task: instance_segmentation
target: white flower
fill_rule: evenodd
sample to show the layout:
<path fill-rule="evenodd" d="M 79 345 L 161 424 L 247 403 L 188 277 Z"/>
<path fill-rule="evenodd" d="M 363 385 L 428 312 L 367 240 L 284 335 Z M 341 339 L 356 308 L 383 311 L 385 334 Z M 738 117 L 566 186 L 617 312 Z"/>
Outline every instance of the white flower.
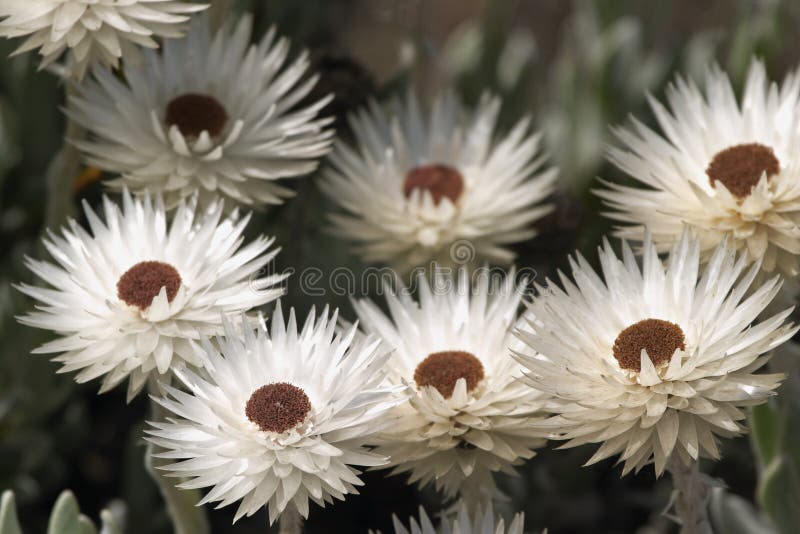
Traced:
<path fill-rule="evenodd" d="M 117 68 L 120 58 L 136 59 L 140 56 L 136 45 L 155 49 L 158 45 L 154 37 L 180 37 L 192 13 L 205 9 L 209 5 L 171 0 L 3 0 L 0 5 L 0 36 L 11 37 L 29 36 L 13 54 L 17 54 L 38 48 L 43 57 L 42 69 L 59 58 L 65 50 L 69 50 L 69 66 L 75 79 L 81 79 L 90 64 L 95 63 Z"/>
<path fill-rule="evenodd" d="M 524 513 L 520 512 L 516 514 L 506 530 L 504 518 L 495 516 L 491 502 L 483 512 L 479 506 L 472 517 L 465 501 L 460 501 L 457 508 L 457 516 L 451 521 L 444 520 L 437 530 L 421 506 L 419 510 L 421 516 L 418 523 L 415 518 L 411 518 L 408 529 L 393 515 L 393 523 L 396 534 L 524 534 Z"/>
<path fill-rule="evenodd" d="M 553 190 L 557 170 L 551 169 L 535 174 L 545 162 L 539 153 L 540 136 L 529 134 L 530 118 L 521 119 L 503 139 L 492 140 L 501 100 L 485 95 L 474 113 L 466 116 L 454 95 L 447 93 L 436 100 L 430 113 L 423 113 L 415 96 L 410 93 L 404 103 L 394 101 L 391 116 L 376 104 L 351 116 L 352 129 L 357 139 L 356 148 L 339 141 L 331 157 L 332 168 L 326 170 L 322 188 L 347 214 L 332 214 L 335 233 L 357 243 L 357 252 L 367 261 L 380 261 L 405 269 L 430 261 L 466 263 L 476 257 L 506 263 L 515 257 L 506 245 L 533 237 L 537 233 L 531 224 L 551 210 L 552 206 L 541 203 Z M 463 240 L 471 242 L 472 251 L 457 252 L 449 249 Z"/>
<path fill-rule="evenodd" d="M 759 270 L 758 262 L 746 270 L 747 260 L 722 244 L 714 251 L 704 271 L 699 275 L 700 242 L 686 232 L 672 248 L 667 264 L 663 264 L 648 236 L 645 240 L 641 270 L 628 244 L 623 242 L 622 260 L 616 257 L 607 240 L 599 255 L 605 283 L 581 256 L 571 260 L 574 282 L 562 275 L 563 291 L 550 282 L 530 306 L 528 330 L 518 334 L 538 355 L 518 354 L 519 361 L 530 370 L 525 373 L 530 384 L 564 401 L 552 406 L 557 415 L 541 425 L 552 430 L 554 438 L 571 440 L 564 447 L 593 443 L 602 444 L 587 466 L 616 454 L 624 464 L 623 475 L 654 460 L 656 474 L 660 475 L 672 457 L 687 464 L 701 456 L 719 458 L 716 436 L 733 437 L 744 432 L 742 407 L 760 404 L 773 394 L 783 374 L 753 374 L 770 358 L 768 352 L 791 337 L 798 329 L 785 323 L 791 308 L 754 325 L 754 321 L 781 288 L 777 276 L 757 288 L 750 288 Z"/>
<path fill-rule="evenodd" d="M 126 186 L 136 193 L 148 190 L 164 193 L 168 206 L 200 189 L 202 205 L 221 195 L 241 204 L 280 204 L 293 192 L 276 181 L 306 174 L 317 168 L 317 159 L 327 153 L 333 132 L 324 128 L 331 120 L 317 118 L 318 111 L 328 102 L 327 98 L 309 105 L 300 104 L 316 83 L 317 76 L 305 77 L 308 61 L 306 52 L 285 67 L 290 47 L 286 38 L 277 39 L 273 29 L 257 44 L 250 45 L 252 18 L 244 15 L 236 25 L 226 25 L 212 39 L 205 16 L 195 17 L 186 39 L 164 41 L 161 53 L 146 50 L 144 65 L 126 68 L 124 82 L 108 70 L 98 69 L 70 100 L 68 114 L 90 131 L 93 137 L 75 142 L 91 165 L 122 175 L 110 185 Z"/>
<path fill-rule="evenodd" d="M 151 442 L 168 450 L 156 456 L 182 460 L 164 467 L 176 476 L 191 478 L 178 486 L 184 488 L 213 487 L 199 504 L 220 501 L 219 508 L 242 499 L 234 520 L 253 514 L 263 506 L 269 507 L 270 524 L 290 505 L 306 518 L 309 499 L 322 506 L 357 490 L 362 483 L 354 466 L 378 466 L 387 461 L 383 455 L 372 453 L 363 445 L 370 435 L 393 422 L 387 411 L 403 400 L 398 387 L 385 384 L 383 368 L 387 357 L 378 353 L 378 341 L 358 335 L 354 327 L 334 337 L 337 313 L 328 319 L 327 307 L 316 321 L 313 310 L 299 334 L 293 310 L 285 326 L 280 305 L 272 316 L 271 331 L 247 329 L 243 336 L 228 323 L 225 339 L 218 339 L 221 353 L 206 341 L 204 363 L 208 378 L 185 369 L 176 372 L 190 394 L 167 386 L 168 397 L 155 400 L 178 417 L 152 423 Z"/>
<path fill-rule="evenodd" d="M 610 149 L 610 161 L 647 187 L 639 188 L 609 183 L 599 194 L 613 210 L 608 216 L 627 224 L 617 230 L 620 237 L 640 240 L 647 229 L 662 252 L 680 237 L 685 223 L 698 233 L 704 260 L 724 237 L 736 249 L 748 251 L 751 258 L 762 258 L 762 268 L 768 272 L 776 269 L 792 276 L 798 273 L 800 246 L 800 163 L 796 148 L 800 143 L 800 75 L 791 74 L 780 87 L 769 83 L 762 63 L 753 61 L 748 74 L 741 105 L 737 101 L 727 76 L 715 67 L 708 71 L 705 98 L 695 85 L 680 78 L 666 91 L 671 111 L 652 98 L 651 104 L 664 137 L 635 120 L 631 129 L 619 129 L 615 132 L 625 147 Z"/>
<path fill-rule="evenodd" d="M 390 381 L 413 385 L 410 400 L 395 411 L 400 420 L 381 435 L 377 452 L 391 456 L 392 473 L 410 472 L 410 482 L 434 483 L 450 497 L 459 492 L 469 499 L 482 499 L 492 494 L 492 471 L 514 472 L 512 467 L 535 455 L 532 449 L 543 445 L 542 432 L 532 425 L 545 403 L 544 397 L 521 381 L 522 367 L 511 357 L 510 348 L 517 342 L 512 333 L 525 283 L 515 286 L 513 273 L 500 282 L 487 270 L 475 271 L 475 286 L 463 267 L 457 278 L 438 268 L 432 288 L 423 276 L 418 277 L 419 305 L 404 291 L 386 295 L 391 319 L 369 300 L 354 302 L 363 329 L 382 338 L 385 350 L 393 352 L 388 366 Z"/>
<path fill-rule="evenodd" d="M 105 392 L 129 377 L 128 400 L 141 389 L 150 373 L 165 374 L 173 367 L 185 363 L 201 365 L 190 341 L 222 333 L 221 316 L 243 312 L 276 299 L 283 291 L 275 285 L 285 276 L 257 276 L 279 251 L 266 252 L 274 240 L 262 236 L 242 248 L 242 234 L 250 217 L 222 219 L 222 206 L 219 202 L 210 206 L 207 212 L 196 215 L 193 204 L 180 203 L 169 226 L 160 197 L 135 199 L 126 190 L 122 197 L 122 209 L 104 197 L 105 224 L 86 203 L 85 211 L 93 236 L 71 219 L 61 236 L 50 233 L 44 244 L 57 263 L 27 259 L 26 265 L 51 288 L 20 284 L 18 289 L 41 303 L 35 311 L 19 318 L 23 324 L 54 331 L 59 337 L 33 351 L 39 353 L 63 353 L 53 359 L 63 364 L 60 373 L 80 370 L 75 379 L 81 383 L 104 375 L 100 393 Z"/>

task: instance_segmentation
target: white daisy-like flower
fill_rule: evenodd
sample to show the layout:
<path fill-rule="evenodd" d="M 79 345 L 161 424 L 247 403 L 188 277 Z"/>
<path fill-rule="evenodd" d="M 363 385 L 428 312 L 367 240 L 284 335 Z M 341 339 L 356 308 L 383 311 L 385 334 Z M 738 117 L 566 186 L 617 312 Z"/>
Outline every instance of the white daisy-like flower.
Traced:
<path fill-rule="evenodd" d="M 620 237 L 641 240 L 646 229 L 661 251 L 666 251 L 680 236 L 686 223 L 699 235 L 704 260 L 708 257 L 719 242 L 726 236 L 730 245 L 749 252 L 750 258 L 762 258 L 762 268 L 768 272 L 775 270 L 793 276 L 798 273 L 800 246 L 800 164 L 796 149 L 800 142 L 800 78 L 797 73 L 788 76 L 781 86 L 768 82 L 763 63 L 753 61 L 748 74 L 741 105 L 737 101 L 727 76 L 717 68 L 708 70 L 705 97 L 695 85 L 680 78 L 666 91 L 670 110 L 651 97 L 651 105 L 664 137 L 635 120 L 631 129 L 615 130 L 624 147 L 610 149 L 610 161 L 646 187 L 640 188 L 607 183 L 607 189 L 597 192 L 613 210 L 608 216 L 627 224 L 617 231 Z"/>
<path fill-rule="evenodd" d="M 522 368 L 511 356 L 510 349 L 518 342 L 512 333 L 525 283 L 515 284 L 513 272 L 500 281 L 488 270 L 478 270 L 471 277 L 463 267 L 457 278 L 445 269 L 436 269 L 432 287 L 422 275 L 418 277 L 419 305 L 405 290 L 387 293 L 389 318 L 370 300 L 354 302 L 363 330 L 384 340 L 384 349 L 392 353 L 388 375 L 391 382 L 411 385 L 411 399 L 395 410 L 400 419 L 379 437 L 377 451 L 391 457 L 392 474 L 410 472 L 409 482 L 433 483 L 450 498 L 458 493 L 469 499 L 485 499 L 493 490 L 492 471 L 514 472 L 512 467 L 535 455 L 533 449 L 543 445 L 542 432 L 533 425 L 547 398 L 521 382 Z"/>
<path fill-rule="evenodd" d="M 201 365 L 190 341 L 222 333 L 221 316 L 234 314 L 237 318 L 243 312 L 277 299 L 284 291 L 276 285 L 285 277 L 281 275 L 258 276 L 279 250 L 267 251 L 273 241 L 262 236 L 244 246 L 242 234 L 250 217 L 222 219 L 222 202 L 215 203 L 204 213 L 196 213 L 193 203 L 180 203 L 169 226 L 161 197 L 134 199 L 126 190 L 122 197 L 122 209 L 104 197 L 104 223 L 86 203 L 84 209 L 93 236 L 71 219 L 60 236 L 52 233 L 43 241 L 56 263 L 27 258 L 27 267 L 51 287 L 20 284 L 18 290 L 39 301 L 38 310 L 18 318 L 23 324 L 56 332 L 58 338 L 35 349 L 35 353 L 63 353 L 53 359 L 63 364 L 60 372 L 80 371 L 75 380 L 81 383 L 103 376 L 101 394 L 129 377 L 128 400 L 140 391 L 151 373 L 165 374 L 172 368 L 186 363 Z"/>
<path fill-rule="evenodd" d="M 167 386 L 168 397 L 156 400 L 176 417 L 164 422 L 153 422 L 149 440 L 168 451 L 157 456 L 181 461 L 163 467 L 177 476 L 190 478 L 178 486 L 184 488 L 211 488 L 199 504 L 220 501 L 218 508 L 241 500 L 233 521 L 267 506 L 271 523 L 289 506 L 307 518 L 309 499 L 322 506 L 356 491 L 362 483 L 354 466 L 379 466 L 387 459 L 364 446 L 372 434 L 393 423 L 388 411 L 404 399 L 401 387 L 386 384 L 384 367 L 387 356 L 378 351 L 379 341 L 358 334 L 355 327 L 336 335 L 336 311 L 328 318 L 327 307 L 317 319 L 312 311 L 299 334 L 293 310 L 286 325 L 279 305 L 272 318 L 270 331 L 245 329 L 244 337 L 228 323 L 219 353 L 209 342 L 204 343 L 204 376 L 187 369 L 175 372 L 190 393 Z"/>
<path fill-rule="evenodd" d="M 316 117 L 329 98 L 307 105 L 301 104 L 318 79 L 305 76 L 309 62 L 306 52 L 286 66 L 290 45 L 286 38 L 277 38 L 273 28 L 258 44 L 250 45 L 252 18 L 244 15 L 236 24 L 227 24 L 212 37 L 205 16 L 197 16 L 185 39 L 164 41 L 161 53 L 146 50 L 143 65 L 127 67 L 124 81 L 108 70 L 99 68 L 69 101 L 68 114 L 91 132 L 90 139 L 75 141 L 89 164 L 122 175 L 110 185 L 125 186 L 137 193 L 148 190 L 163 193 L 169 206 L 199 190 L 203 205 L 220 195 L 241 204 L 279 204 L 294 193 L 277 181 L 310 173 L 318 166 L 317 159 L 328 152 L 333 132 L 325 128 L 332 119 Z"/>
<path fill-rule="evenodd" d="M 76 79 L 82 79 L 89 64 L 100 64 L 117 68 L 120 58 L 135 59 L 141 57 L 136 45 L 155 49 L 158 45 L 154 37 L 181 37 L 191 14 L 205 9 L 208 4 L 166 0 L 2 0 L 0 7 L 0 36 L 11 37 L 29 36 L 15 51 L 14 55 L 38 48 L 43 57 L 42 69 L 60 57 L 65 50 L 69 50 L 68 66 Z"/>
<path fill-rule="evenodd" d="M 465 501 L 461 501 L 457 508 L 457 516 L 452 520 L 444 520 L 437 529 L 421 506 L 419 510 L 419 522 L 414 518 L 410 519 L 408 529 L 401 523 L 397 516 L 392 516 L 395 534 L 524 534 L 524 512 L 516 513 L 506 529 L 504 518 L 496 516 L 490 502 L 484 511 L 479 507 L 472 515 Z"/>
<path fill-rule="evenodd" d="M 772 395 L 784 375 L 754 373 L 768 361 L 768 352 L 790 338 L 798 328 L 784 322 L 792 310 L 788 309 L 756 324 L 752 324 L 781 288 L 778 276 L 755 288 L 751 287 L 759 269 L 758 261 L 747 270 L 748 259 L 721 243 L 711 256 L 703 273 L 699 274 L 701 244 L 687 232 L 673 246 L 667 263 L 662 263 L 652 242 L 646 236 L 641 270 L 628 243 L 623 242 L 622 259 L 618 259 L 607 240 L 599 253 L 604 282 L 583 257 L 570 258 L 574 283 L 561 274 L 562 289 L 550 282 L 531 303 L 525 332 L 519 332 L 520 338 L 536 352 L 516 355 L 527 368 L 526 378 L 531 385 L 564 401 L 551 406 L 556 415 L 540 425 L 553 431 L 553 438 L 570 440 L 563 447 L 594 443 L 602 444 L 586 465 L 617 455 L 624 464 L 623 475 L 652 461 L 659 476 L 672 459 L 688 464 L 701 457 L 719 458 L 716 436 L 733 437 L 745 432 L 743 407 L 760 404 Z"/>
<path fill-rule="evenodd" d="M 467 115 L 451 92 L 438 97 L 429 113 L 423 113 L 415 96 L 410 92 L 405 102 L 393 101 L 391 114 L 374 103 L 349 118 L 358 144 L 354 147 L 338 141 L 330 159 L 332 166 L 326 170 L 322 188 L 346 213 L 331 215 L 335 233 L 358 244 L 357 251 L 365 261 L 380 261 L 404 270 L 434 260 L 444 264 L 479 258 L 504 263 L 512 262 L 514 255 L 507 245 L 533 237 L 536 233 L 531 224 L 550 211 L 553 206 L 542 203 L 553 190 L 557 173 L 555 169 L 541 171 L 545 160 L 539 152 L 540 135 L 529 133 L 530 119 L 524 118 L 504 137 L 495 140 L 494 132 L 501 103 L 499 98 L 485 95 L 474 113 Z M 449 250 L 461 241 L 471 242 L 472 251 Z"/>

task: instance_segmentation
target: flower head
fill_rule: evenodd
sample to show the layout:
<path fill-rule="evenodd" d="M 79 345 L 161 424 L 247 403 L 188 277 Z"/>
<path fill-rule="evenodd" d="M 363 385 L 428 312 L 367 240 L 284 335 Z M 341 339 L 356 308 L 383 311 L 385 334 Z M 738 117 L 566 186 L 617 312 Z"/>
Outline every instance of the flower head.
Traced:
<path fill-rule="evenodd" d="M 245 15 L 235 24 L 228 24 L 211 37 L 205 16 L 195 18 L 186 39 L 164 41 L 162 54 L 146 50 L 144 65 L 127 67 L 124 82 L 108 70 L 98 69 L 70 100 L 68 113 L 93 134 L 93 138 L 76 142 L 90 164 L 122 175 L 110 185 L 128 187 L 137 194 L 147 190 L 162 192 L 169 206 L 199 190 L 203 205 L 222 195 L 234 204 L 281 204 L 293 191 L 277 183 L 279 179 L 301 176 L 315 170 L 318 158 L 327 153 L 333 132 L 324 128 L 331 120 L 316 117 L 328 98 L 306 106 L 298 103 L 313 89 L 317 76 L 305 77 L 308 61 L 305 52 L 287 66 L 290 43 L 284 38 L 277 39 L 273 28 L 258 44 L 250 45 L 252 19 Z"/>
<path fill-rule="evenodd" d="M 326 308 L 318 318 L 312 311 L 299 333 L 293 310 L 286 325 L 279 305 L 273 316 L 270 331 L 246 329 L 243 336 L 228 322 L 224 338 L 218 339 L 219 351 L 209 341 L 203 344 L 204 375 L 188 369 L 175 372 L 189 393 L 167 386 L 167 397 L 156 400 L 176 417 L 152 424 L 149 441 L 167 450 L 159 456 L 180 461 L 164 467 L 175 475 L 190 478 L 179 486 L 185 488 L 211 488 L 200 504 L 220 501 L 219 507 L 241 500 L 234 521 L 267 505 L 271 523 L 290 505 L 306 518 L 309 499 L 322 506 L 334 498 L 342 499 L 362 484 L 354 466 L 377 466 L 387 462 L 383 455 L 369 451 L 364 445 L 371 435 L 393 422 L 387 411 L 403 400 L 400 387 L 385 384 L 383 369 L 387 356 L 378 353 L 378 341 L 357 334 L 355 327 L 336 336 L 336 312 L 329 318 Z"/>
<path fill-rule="evenodd" d="M 136 45 L 155 49 L 158 45 L 154 37 L 180 37 L 191 14 L 206 8 L 208 4 L 195 3 L 172 0 L 4 0 L 0 7 L 0 35 L 7 37 L 29 36 L 14 53 L 18 54 L 38 48 L 43 57 L 42 68 L 57 60 L 65 50 L 69 50 L 68 64 L 74 77 L 80 81 L 90 64 L 99 64 L 117 68 L 120 58 L 135 59 L 140 55 Z"/>
<path fill-rule="evenodd" d="M 457 516 L 451 520 L 444 519 L 437 530 L 423 508 L 419 509 L 420 515 L 419 522 L 415 518 L 411 518 L 408 529 L 403 525 L 396 516 L 393 516 L 395 534 L 524 534 L 524 512 L 516 513 L 506 529 L 504 518 L 495 515 L 492 505 L 489 503 L 484 511 L 478 508 L 472 516 L 466 502 L 460 501 L 457 507 Z"/>
<path fill-rule="evenodd" d="M 465 115 L 457 99 L 450 92 L 438 97 L 429 114 L 423 114 L 415 96 L 410 92 L 405 102 L 394 101 L 391 115 L 375 104 L 351 117 L 352 129 L 357 139 L 356 148 L 339 141 L 331 157 L 331 168 L 326 171 L 323 189 L 347 214 L 332 214 L 334 229 L 339 235 L 357 243 L 359 253 L 366 261 L 381 261 L 405 270 L 432 260 L 451 262 L 451 246 L 463 239 L 472 243 L 474 257 L 507 263 L 515 257 L 506 245 L 527 239 L 537 234 L 530 225 L 552 209 L 542 201 L 552 192 L 556 174 L 555 168 L 539 172 L 544 162 L 539 153 L 539 135 L 529 134 L 530 118 L 521 119 L 507 135 L 496 141 L 493 136 L 501 99 L 485 95 L 474 114 Z"/>
<path fill-rule="evenodd" d="M 72 219 L 60 236 L 51 233 L 44 243 L 56 263 L 27 259 L 26 265 L 51 288 L 20 284 L 18 289 L 41 303 L 36 310 L 18 319 L 26 325 L 54 331 L 59 337 L 34 350 L 39 353 L 61 353 L 54 360 L 62 363 L 61 372 L 79 371 L 75 380 L 83 382 L 103 376 L 100 392 L 105 392 L 127 378 L 129 400 L 141 389 L 150 373 L 164 374 L 177 364 L 201 365 L 190 341 L 222 333 L 221 316 L 241 313 L 276 299 L 283 291 L 276 285 L 285 277 L 280 275 L 258 277 L 261 271 L 279 251 L 266 252 L 274 240 L 261 237 L 242 247 L 242 234 L 250 217 L 223 219 L 221 202 L 213 203 L 206 212 L 196 213 L 193 203 L 181 203 L 169 225 L 161 197 L 134 199 L 126 190 L 122 197 L 122 209 L 104 197 L 104 223 L 86 203 L 84 207 L 92 236 Z"/>
<path fill-rule="evenodd" d="M 750 259 L 761 258 L 764 271 L 778 270 L 789 275 L 797 275 L 800 250 L 800 163 L 795 147 L 800 143 L 800 77 L 797 73 L 790 75 L 780 87 L 769 83 L 762 62 L 752 62 L 740 105 L 737 101 L 727 76 L 715 67 L 708 71 L 705 97 L 695 85 L 680 78 L 668 90 L 669 111 L 653 98 L 651 103 L 664 137 L 635 120 L 631 129 L 618 129 L 616 133 L 624 146 L 610 150 L 610 160 L 646 187 L 640 188 L 607 183 L 607 188 L 597 192 L 613 210 L 609 216 L 626 224 L 617 231 L 620 237 L 640 240 L 648 230 L 660 251 L 666 251 L 680 236 L 686 224 L 699 236 L 703 258 L 707 259 L 724 237 L 735 249 L 748 251 Z"/>
<path fill-rule="evenodd" d="M 487 270 L 475 271 L 475 286 L 463 268 L 458 277 L 437 270 L 432 287 L 423 276 L 419 276 L 419 305 L 404 291 L 387 294 L 390 317 L 385 316 L 374 303 L 365 299 L 354 304 L 364 330 L 381 338 L 386 351 L 392 351 L 388 378 L 395 383 L 406 383 L 412 386 L 411 399 L 396 410 L 399 420 L 380 436 L 378 452 L 390 456 L 393 473 L 410 472 L 410 481 L 426 484 L 432 481 L 449 496 L 483 487 L 479 494 L 468 496 L 479 498 L 493 487 L 492 472 L 501 471 L 513 472 L 513 466 L 534 455 L 533 449 L 543 445 L 542 432 L 532 425 L 545 403 L 545 398 L 521 382 L 522 368 L 511 356 L 510 349 L 517 342 L 510 331 L 516 320 L 524 284 L 515 285 L 513 273 L 498 283 Z"/>
<path fill-rule="evenodd" d="M 719 458 L 716 436 L 733 437 L 744 432 L 742 407 L 763 403 L 772 394 L 784 375 L 754 373 L 768 361 L 769 351 L 790 338 L 798 329 L 784 322 L 791 309 L 753 324 L 781 287 L 777 277 L 756 288 L 750 288 L 759 270 L 758 262 L 747 270 L 747 257 L 739 256 L 723 242 L 713 252 L 703 273 L 699 273 L 701 242 L 686 232 L 672 248 L 668 261 L 663 264 L 648 236 L 643 247 L 643 265 L 640 269 L 628 244 L 623 242 L 622 259 L 617 258 L 607 241 L 599 253 L 604 281 L 581 256 L 571 261 L 574 283 L 562 275 L 563 290 L 550 282 L 531 303 L 526 326 L 518 335 L 536 354 L 517 354 L 519 361 L 527 368 L 526 381 L 562 401 L 551 406 L 556 415 L 539 425 L 552 431 L 552 438 L 569 440 L 564 447 L 593 443 L 602 444 L 587 465 L 617 454 L 624 464 L 623 474 L 653 461 L 659 476 L 671 458 L 687 463 L 700 457 Z"/>

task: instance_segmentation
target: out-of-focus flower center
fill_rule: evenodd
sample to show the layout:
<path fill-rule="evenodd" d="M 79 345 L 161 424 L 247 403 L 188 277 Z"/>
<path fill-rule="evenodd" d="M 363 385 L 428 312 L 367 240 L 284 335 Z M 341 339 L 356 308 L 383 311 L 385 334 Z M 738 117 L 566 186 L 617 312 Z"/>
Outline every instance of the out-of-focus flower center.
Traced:
<path fill-rule="evenodd" d="M 178 272 L 172 265 L 157 261 L 145 261 L 135 264 L 122 275 L 117 283 L 117 292 L 118 298 L 130 305 L 145 310 L 150 306 L 153 300 L 160 292 L 162 287 L 166 289 L 167 298 L 170 302 L 174 299 L 181 284 L 181 278 Z"/>
<path fill-rule="evenodd" d="M 286 382 L 280 382 L 262 386 L 253 392 L 246 404 L 245 413 L 248 419 L 254 423 L 263 431 L 268 432 L 283 433 L 304 422 L 311 409 L 311 403 L 303 389 Z"/>
<path fill-rule="evenodd" d="M 780 163 L 771 148 L 757 143 L 751 143 L 732 146 L 716 154 L 710 163 L 706 171 L 712 186 L 719 180 L 732 194 L 739 198 L 746 198 L 765 172 L 768 179 L 780 172 Z"/>
<path fill-rule="evenodd" d="M 451 398 L 457 381 L 462 378 L 466 380 L 468 393 L 473 391 L 484 377 L 484 369 L 479 359 L 471 353 L 463 351 L 444 351 L 431 354 L 418 365 L 414 374 L 414 380 L 418 388 L 425 386 L 435 387 L 444 398 Z"/>
<path fill-rule="evenodd" d="M 403 192 L 407 199 L 414 189 L 431 192 L 434 202 L 437 206 L 441 200 L 446 197 L 454 203 L 459 199 L 463 192 L 464 186 L 463 178 L 460 172 L 454 168 L 443 164 L 431 164 L 417 167 L 410 170 L 406 175 L 403 186 Z"/>
<path fill-rule="evenodd" d="M 644 348 L 655 367 L 669 362 L 677 349 L 685 350 L 685 339 L 683 331 L 678 325 L 668 321 L 653 318 L 640 321 L 622 330 L 615 340 L 613 347 L 613 354 L 620 366 L 625 369 L 637 372 L 641 371 L 641 352 Z"/>
<path fill-rule="evenodd" d="M 176 125 L 184 137 L 197 137 L 204 131 L 208 132 L 210 136 L 214 137 L 221 134 L 228 120 L 228 115 L 223 105 L 212 96 L 194 93 L 186 93 L 176 97 L 169 102 L 166 109 L 165 123 L 169 126 Z"/>

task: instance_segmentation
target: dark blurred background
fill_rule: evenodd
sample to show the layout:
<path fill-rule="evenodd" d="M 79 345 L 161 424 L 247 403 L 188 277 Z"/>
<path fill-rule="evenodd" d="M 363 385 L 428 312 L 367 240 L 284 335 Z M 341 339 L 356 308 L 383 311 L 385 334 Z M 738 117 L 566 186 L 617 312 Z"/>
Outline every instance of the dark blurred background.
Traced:
<path fill-rule="evenodd" d="M 611 125 L 623 123 L 631 112 L 649 124 L 654 121 L 644 98 L 648 91 L 659 97 L 676 71 L 701 80 L 706 67 L 715 61 L 730 73 L 738 89 L 752 55 L 762 56 L 773 79 L 780 79 L 799 62 L 796 28 L 800 27 L 800 2 L 725 0 L 634 1 L 490 0 L 244 0 L 232 2 L 232 10 L 254 12 L 258 37 L 272 24 L 292 39 L 296 52 L 307 47 L 321 79 L 317 93 L 337 95 L 328 111 L 336 116 L 340 136 L 349 136 L 344 115 L 371 97 L 381 98 L 412 85 L 426 98 L 444 86 L 455 85 L 467 103 L 475 103 L 484 89 L 504 96 L 501 125 L 504 129 L 528 112 L 543 131 L 552 162 L 562 169 L 555 213 L 539 223 L 540 236 L 517 246 L 518 264 L 535 268 L 542 277 L 565 265 L 565 255 L 578 248 L 593 259 L 595 246 L 610 227 L 590 189 L 598 175 L 620 181 L 626 179 L 602 160 Z M 126 406 L 123 388 L 97 397 L 97 384 L 76 385 L 70 375 L 56 375 L 57 365 L 29 351 L 47 339 L 48 334 L 18 325 L 13 318 L 32 306 L 9 284 L 32 279 L 21 263 L 24 255 L 42 256 L 40 241 L 47 217 L 60 207 L 76 215 L 80 198 L 96 204 L 102 195 L 102 175 L 82 168 L 77 172 L 71 198 L 51 194 L 46 177 L 48 165 L 62 143 L 64 120 L 60 112 L 64 90 L 52 74 L 37 71 L 38 55 L 6 59 L 18 43 L 0 39 L 0 455 L 0 489 L 13 488 L 26 533 L 43 532 L 51 505 L 64 488 L 74 490 L 84 513 L 95 519 L 104 506 L 121 515 L 127 533 L 167 533 L 171 530 L 159 493 L 143 468 L 142 428 L 148 405 L 142 396 Z M 589 468 L 580 467 L 591 455 L 589 447 L 566 451 L 546 450 L 519 469 L 520 477 L 501 477 L 500 484 L 511 500 L 499 506 L 503 512 L 524 509 L 529 532 L 548 527 L 551 533 L 671 532 L 676 528 L 660 515 L 669 500 L 669 480 L 656 480 L 651 469 L 623 479 L 611 460 Z M 278 257 L 278 269 L 316 267 L 326 274 L 338 266 L 363 269 L 344 244 L 324 234 L 324 215 L 331 207 L 319 193 L 313 176 L 292 182 L 299 195 L 282 206 L 257 214 L 248 232 L 275 235 L 283 251 Z M 332 507 L 312 510 L 306 532 L 364 532 L 370 528 L 391 532 L 391 513 L 406 519 L 422 503 L 435 513 L 439 499 L 430 489 L 420 492 L 405 485 L 404 478 L 367 473 L 362 493 Z M 725 442 L 723 460 L 703 469 L 727 481 L 728 494 L 744 498 L 739 507 L 749 510 L 757 491 L 756 461 L 748 438 Z M 231 526 L 235 505 L 209 512 L 214 532 L 264 533 L 268 522 L 265 511 Z M 311 305 L 329 302 L 344 308 L 345 317 L 353 317 L 345 295 L 310 296 L 300 291 L 294 276 L 285 301 L 305 315 Z"/>

